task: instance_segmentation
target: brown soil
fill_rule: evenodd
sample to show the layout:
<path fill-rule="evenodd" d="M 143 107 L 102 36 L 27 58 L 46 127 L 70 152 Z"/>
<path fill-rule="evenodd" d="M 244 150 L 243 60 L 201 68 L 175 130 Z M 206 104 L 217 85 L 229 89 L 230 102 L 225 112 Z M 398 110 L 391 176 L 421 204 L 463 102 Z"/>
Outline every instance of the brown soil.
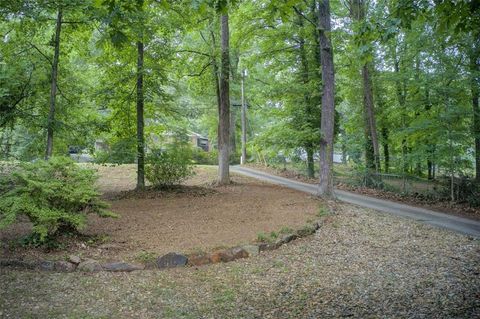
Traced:
<path fill-rule="evenodd" d="M 31 226 L 27 221 L 17 223 L 0 232 L 0 239 L 4 246 L 2 258 L 13 258 L 36 259 L 40 258 L 55 259 L 62 258 L 69 254 L 76 254 L 82 257 L 104 260 L 135 260 L 139 261 L 173 251 L 186 253 L 201 250 L 206 251 L 225 246 L 231 246 L 250 242 L 256 239 L 258 233 L 263 232 L 279 231 L 282 227 L 299 228 L 305 224 L 307 220 L 314 219 L 321 202 L 303 193 L 272 185 L 263 183 L 244 177 L 234 175 L 232 185 L 221 187 L 213 186 L 216 170 L 208 167 L 197 168 L 197 175 L 187 181 L 183 187 L 178 187 L 168 191 L 148 190 L 141 193 L 130 191 L 135 185 L 135 167 L 127 165 L 121 166 L 99 167 L 99 185 L 111 205 L 111 210 L 120 216 L 116 219 L 105 219 L 90 215 L 88 225 L 84 233 L 85 237 L 64 239 L 65 248 L 48 252 L 43 249 L 23 248 L 17 246 L 12 250 L 12 241 L 28 233 Z"/>

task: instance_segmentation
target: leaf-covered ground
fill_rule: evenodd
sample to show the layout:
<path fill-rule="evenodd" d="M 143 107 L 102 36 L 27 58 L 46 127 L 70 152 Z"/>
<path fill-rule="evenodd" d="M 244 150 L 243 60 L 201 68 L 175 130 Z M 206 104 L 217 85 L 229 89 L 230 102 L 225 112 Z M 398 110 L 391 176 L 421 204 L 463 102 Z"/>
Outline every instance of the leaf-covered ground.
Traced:
<path fill-rule="evenodd" d="M 327 218 L 327 222 L 316 235 L 289 244 L 276 251 L 265 253 L 256 257 L 225 264 L 219 264 L 197 268 L 176 269 L 169 271 L 143 271 L 132 273 L 99 273 L 95 274 L 31 272 L 0 269 L 0 317 L 7 318 L 32 317 L 41 318 L 308 318 L 352 317 L 361 318 L 381 317 L 390 318 L 480 318 L 480 244 L 478 240 L 404 219 L 346 205 L 338 205 L 336 214 Z"/>

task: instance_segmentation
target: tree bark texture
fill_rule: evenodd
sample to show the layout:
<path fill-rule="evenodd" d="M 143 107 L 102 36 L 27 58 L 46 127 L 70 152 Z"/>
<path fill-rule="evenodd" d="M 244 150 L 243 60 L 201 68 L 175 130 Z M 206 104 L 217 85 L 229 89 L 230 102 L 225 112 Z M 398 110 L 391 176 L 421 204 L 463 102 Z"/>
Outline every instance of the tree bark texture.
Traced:
<path fill-rule="evenodd" d="M 221 61 L 220 84 L 220 98 L 219 113 L 218 136 L 218 178 L 217 183 L 220 185 L 230 184 L 229 171 L 229 153 L 230 119 L 229 81 L 230 68 L 229 49 L 229 21 L 228 14 L 222 14 L 220 19 L 221 29 Z"/>
<path fill-rule="evenodd" d="M 320 162 L 320 178 L 318 192 L 318 196 L 333 197 L 333 176 L 332 172 L 333 154 L 334 121 L 335 107 L 334 101 L 335 93 L 335 80 L 333 58 L 333 52 L 330 37 L 331 26 L 330 15 L 330 7 L 329 0 L 320 0 L 319 5 L 319 22 L 321 54 L 322 78 L 322 100 L 321 123 Z"/>

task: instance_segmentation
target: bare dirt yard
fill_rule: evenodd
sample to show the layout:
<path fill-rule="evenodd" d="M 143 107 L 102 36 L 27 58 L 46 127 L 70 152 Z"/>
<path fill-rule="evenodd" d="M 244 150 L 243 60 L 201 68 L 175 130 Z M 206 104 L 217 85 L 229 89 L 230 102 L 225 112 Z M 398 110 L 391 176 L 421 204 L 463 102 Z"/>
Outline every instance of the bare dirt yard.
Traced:
<path fill-rule="evenodd" d="M 241 176 L 233 176 L 233 184 L 225 187 L 212 187 L 217 169 L 208 166 L 196 168 L 196 175 L 187 181 L 185 186 L 168 191 L 160 191 L 150 190 L 143 193 L 130 191 L 135 188 L 135 168 L 132 164 L 120 166 L 95 166 L 100 176 L 99 186 L 105 197 L 111 205 L 111 210 L 120 216 L 114 220 L 90 216 L 88 226 L 83 233 L 86 237 L 74 238 L 64 238 L 61 247 L 52 250 L 25 248 L 15 245 L 15 240 L 28 233 L 31 226 L 27 221 L 13 225 L 0 233 L 3 246 L 3 258 L 39 259 L 40 258 L 61 259 L 70 254 L 75 254 L 81 257 L 107 261 L 121 260 L 128 261 L 144 261 L 150 257 L 157 256 L 171 252 L 188 253 L 244 244 L 254 241 L 259 233 L 277 232 L 285 227 L 296 229 L 301 227 L 318 213 L 320 201 L 300 192 L 260 182 Z"/>
<path fill-rule="evenodd" d="M 100 272 L 96 273 L 66 273 L 0 268 L 0 318 L 251 318 L 480 318 L 480 240 L 402 218 L 341 203 L 333 203 L 323 225 L 314 235 L 293 241 L 276 250 L 233 262 L 165 270 L 144 270 L 127 273 Z M 70 252 L 104 258 L 139 258 L 142 251 L 158 254 L 172 250 L 207 249 L 255 239 L 258 232 L 276 230 L 284 226 L 303 225 L 324 203 L 301 193 L 235 176 L 233 185 L 220 188 L 210 186 L 215 171 L 201 167 L 197 176 L 188 181 L 189 187 L 174 192 L 137 194 L 126 191 L 134 185 L 134 169 L 126 167 L 101 167 L 101 186 L 112 204 L 112 209 L 122 216 L 116 220 L 92 219 L 88 232 L 97 235 L 97 241 L 83 243 L 80 239 L 66 242 L 71 245 L 56 253 L 60 257 Z M 46 253 L 36 250 L 23 250 L 24 258 Z M 3 233 L 2 238 L 21 233 L 21 226 Z"/>

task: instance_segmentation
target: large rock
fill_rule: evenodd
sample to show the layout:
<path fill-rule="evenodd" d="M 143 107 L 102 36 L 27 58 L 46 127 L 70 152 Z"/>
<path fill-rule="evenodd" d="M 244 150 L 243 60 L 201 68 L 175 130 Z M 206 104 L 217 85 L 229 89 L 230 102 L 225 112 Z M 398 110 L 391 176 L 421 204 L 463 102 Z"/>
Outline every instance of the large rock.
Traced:
<path fill-rule="evenodd" d="M 161 269 L 169 268 L 182 267 L 186 265 L 188 260 L 189 259 L 185 256 L 180 254 L 174 253 L 169 253 L 165 255 L 158 258 L 157 259 L 156 263 L 158 268 Z"/>
<path fill-rule="evenodd" d="M 188 264 L 194 266 L 199 266 L 209 264 L 212 262 L 208 254 L 204 253 L 195 253 L 188 256 Z"/>
<path fill-rule="evenodd" d="M 143 270 L 145 267 L 141 265 L 129 264 L 130 263 L 120 262 L 114 262 L 110 263 L 107 263 L 102 265 L 103 270 L 107 271 L 116 272 L 129 272 L 137 270 Z"/>
<path fill-rule="evenodd" d="M 62 272 L 71 272 L 75 271 L 76 267 L 76 265 L 67 261 L 56 261 L 54 264 L 54 270 Z"/>
<path fill-rule="evenodd" d="M 94 260 L 87 260 L 80 263 L 77 268 L 79 271 L 86 272 L 97 272 L 102 270 L 103 269 L 100 263 Z"/>

